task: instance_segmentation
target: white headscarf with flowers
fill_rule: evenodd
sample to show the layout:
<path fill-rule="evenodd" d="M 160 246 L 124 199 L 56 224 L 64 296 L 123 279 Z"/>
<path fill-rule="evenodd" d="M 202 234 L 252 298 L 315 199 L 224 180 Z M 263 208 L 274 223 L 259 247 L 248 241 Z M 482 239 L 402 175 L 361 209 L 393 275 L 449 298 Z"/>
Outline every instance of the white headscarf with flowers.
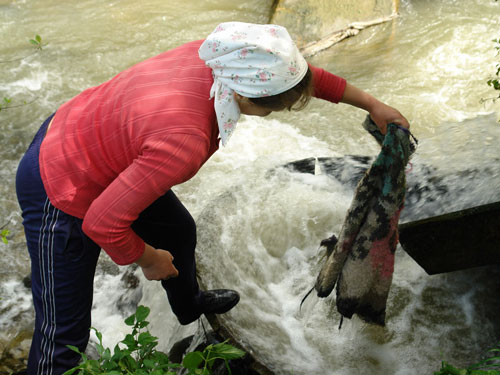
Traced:
<path fill-rule="evenodd" d="M 215 97 L 214 103 L 222 144 L 226 145 L 227 141 L 234 130 L 240 115 L 240 109 L 234 97 L 235 92 L 245 97 L 254 98 L 280 94 L 293 87 L 302 80 L 308 69 L 307 63 L 301 54 L 285 28 L 277 25 L 264 25 L 239 22 L 220 23 L 215 30 L 208 36 L 199 49 L 199 56 L 213 71 L 214 82 L 210 94 L 210 98 Z"/>

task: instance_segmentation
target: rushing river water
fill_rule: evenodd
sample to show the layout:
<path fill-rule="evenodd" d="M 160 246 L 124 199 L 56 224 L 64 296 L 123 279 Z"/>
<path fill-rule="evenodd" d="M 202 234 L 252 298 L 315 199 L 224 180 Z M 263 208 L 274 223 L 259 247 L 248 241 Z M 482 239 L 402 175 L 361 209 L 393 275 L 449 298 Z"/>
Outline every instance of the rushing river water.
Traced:
<path fill-rule="evenodd" d="M 500 269 L 495 266 L 429 277 L 401 248 L 397 253 L 394 280 L 388 303 L 386 329 L 370 327 L 355 318 L 345 323 L 340 332 L 332 297 L 323 301 L 311 296 L 299 312 L 300 299 L 313 284 L 318 270 L 318 243 L 340 229 L 353 190 L 322 175 L 304 175 L 270 171 L 287 162 L 310 157 L 341 157 L 345 155 L 376 155 L 378 147 L 360 125 L 365 113 L 345 105 L 336 105 L 314 100 L 305 111 L 274 114 L 265 119 L 245 117 L 227 147 L 218 151 L 194 179 L 175 189 L 198 222 L 200 268 L 207 286 L 238 288 L 243 299 L 225 320 L 264 363 L 280 374 L 430 374 L 439 368 L 441 358 L 463 366 L 478 360 L 485 351 L 500 339 Z M 189 40 L 203 38 L 221 21 L 236 20 L 264 23 L 268 20 L 271 1 L 192 0 L 183 2 L 158 0 L 136 1 L 110 1 L 0 0 L 1 66 L 0 98 L 11 98 L 10 108 L 0 111 L 0 227 L 6 223 L 11 232 L 8 245 L 0 244 L 2 263 L 0 267 L 0 339 L 7 343 L 24 328 L 29 331 L 32 319 L 29 293 L 21 281 L 30 271 L 14 187 L 16 165 L 42 120 L 68 99 L 88 87 L 100 83 L 133 64 Z M 484 82 L 494 74 L 496 60 L 493 39 L 500 37 L 500 3 L 490 0 L 408 0 L 400 2 L 400 16 L 392 22 L 376 26 L 310 59 L 311 63 L 324 67 L 399 109 L 410 121 L 420 145 L 407 178 L 426 184 L 438 177 L 448 188 L 446 194 L 438 195 L 432 190 L 415 203 L 408 219 L 500 200 L 499 102 L 481 100 L 496 95 Z M 93 325 L 104 333 L 105 343 L 113 346 L 127 331 L 122 319 L 128 314 L 127 303 L 139 302 L 152 307 L 151 332 L 160 338 L 160 348 L 167 351 L 173 343 L 198 329 L 195 324 L 184 328 L 176 324 L 159 284 L 141 279 L 141 288 L 128 291 L 120 280 L 127 267 L 114 267 L 103 254 L 96 279 Z M 26 41 L 41 34 L 44 48 L 36 53 Z M 424 167 L 433 174 L 423 174 Z"/>

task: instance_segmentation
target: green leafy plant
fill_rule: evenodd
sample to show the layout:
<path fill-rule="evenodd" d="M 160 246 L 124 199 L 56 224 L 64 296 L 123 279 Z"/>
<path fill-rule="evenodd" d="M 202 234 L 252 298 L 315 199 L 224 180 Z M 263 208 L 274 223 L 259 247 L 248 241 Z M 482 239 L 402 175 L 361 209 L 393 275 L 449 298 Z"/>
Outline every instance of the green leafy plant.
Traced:
<path fill-rule="evenodd" d="M 6 228 L 7 224 L 5 224 L 0 227 L 0 239 L 4 244 L 8 244 L 8 240 L 7 237 L 10 233 L 11 232 L 7 229 Z"/>
<path fill-rule="evenodd" d="M 0 232 L 0 236 L 1 240 L 3 243 L 8 244 L 7 236 L 10 234 L 10 231 L 6 229 L 2 229 Z"/>
<path fill-rule="evenodd" d="M 496 65 L 496 69 L 497 69 L 495 74 L 496 78 L 493 78 L 487 81 L 487 84 L 492 87 L 496 90 L 500 91 L 500 80 L 499 82 L 500 76 L 500 63 Z M 498 45 L 495 47 L 497 51 L 497 55 L 500 55 L 500 38 L 498 39 L 492 40 Z M 500 97 L 500 93 L 498 97 L 499 99 Z"/>
<path fill-rule="evenodd" d="M 32 103 L 34 102 L 39 98 L 37 97 L 29 102 L 25 101 L 24 100 L 22 104 L 12 105 L 11 104 L 12 100 L 4 97 L 3 102 L 4 103 L 0 104 L 0 111 L 4 110 L 9 109 L 20 107 L 31 104 Z"/>
<path fill-rule="evenodd" d="M 29 41 L 33 46 L 34 48 L 38 50 L 42 50 L 42 45 L 43 47 L 42 40 L 42 39 L 40 35 L 36 34 L 34 38 L 35 39 L 30 39 Z"/>
<path fill-rule="evenodd" d="M 442 362 L 440 371 L 434 373 L 434 375 L 500 375 L 500 348 L 492 348 L 486 353 L 492 353 L 489 357 L 477 363 L 472 365 L 467 368 L 457 368 L 450 364 L 444 361 Z M 500 343 L 496 346 L 500 347 Z"/>
<path fill-rule="evenodd" d="M 6 97 L 5 98 L 4 96 L 3 101 L 0 105 L 0 112 L 3 109 L 9 108 L 8 107 L 11 102 L 11 99 Z"/>
<path fill-rule="evenodd" d="M 98 339 L 97 350 L 99 359 L 90 359 L 76 347 L 68 345 L 70 349 L 80 354 L 82 361 L 79 365 L 65 372 L 64 375 L 70 375 L 74 373 L 81 375 L 133 375 L 176 375 L 175 369 L 183 367 L 188 370 L 188 375 L 208 375 L 214 363 L 217 359 L 223 360 L 230 373 L 228 361 L 234 359 L 242 357 L 245 353 L 238 349 L 233 347 L 225 342 L 208 346 L 201 352 L 197 351 L 189 353 L 185 356 L 182 365 L 170 362 L 166 354 L 156 350 L 158 343 L 158 338 L 151 335 L 147 328 L 149 323 L 146 319 L 150 312 L 149 308 L 141 305 L 137 308 L 136 312 L 125 320 L 125 324 L 132 327 L 132 333 L 126 335 L 124 339 L 114 347 L 113 353 L 109 348 L 104 348 L 102 341 L 102 335 L 97 329 L 93 328 Z"/>
<path fill-rule="evenodd" d="M 232 359 L 236 359 L 241 357 L 246 353 L 224 342 L 223 343 L 208 345 L 202 352 L 196 351 L 187 354 L 184 359 L 182 364 L 187 369 L 189 369 L 189 374 L 204 375 L 209 375 L 216 360 L 222 360 L 224 361 L 229 374 L 231 374 L 231 372 L 228 361 Z"/>
<path fill-rule="evenodd" d="M 0 111 L 4 110 L 23 106 L 32 103 L 37 99 L 35 99 L 28 103 L 28 102 L 24 101 L 23 104 L 11 105 L 12 99 L 7 97 L 3 97 L 3 100 L 0 101 Z M 29 40 L 29 43 L 37 50 L 42 50 L 42 47 L 47 44 L 44 44 L 40 35 L 36 34 L 34 38 Z M 9 63 L 22 60 L 28 56 L 26 56 L 10 60 L 4 61 L 0 61 L 0 63 Z M 35 51 L 29 55 L 37 52 Z"/>
<path fill-rule="evenodd" d="M 29 39 L 29 43 L 35 48 L 35 51 L 33 51 L 27 55 L 22 57 L 15 58 L 10 60 L 0 60 L 0 64 L 5 63 L 9 63 L 16 62 L 22 60 L 38 51 L 42 50 L 43 45 L 44 46 L 48 44 L 47 43 L 43 43 L 40 35 L 36 34 L 34 38 L 35 39 Z"/>

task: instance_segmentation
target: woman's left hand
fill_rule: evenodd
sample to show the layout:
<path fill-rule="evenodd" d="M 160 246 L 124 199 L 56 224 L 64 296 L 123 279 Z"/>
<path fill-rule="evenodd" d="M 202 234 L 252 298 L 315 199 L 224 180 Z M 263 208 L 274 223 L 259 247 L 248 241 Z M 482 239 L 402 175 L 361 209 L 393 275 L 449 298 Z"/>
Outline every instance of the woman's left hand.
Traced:
<path fill-rule="evenodd" d="M 408 129 L 411 127 L 408 121 L 398 110 L 383 103 L 379 101 L 372 107 L 370 112 L 370 116 L 380 130 L 382 134 L 386 134 L 387 130 L 387 124 L 393 123 L 401 126 Z"/>

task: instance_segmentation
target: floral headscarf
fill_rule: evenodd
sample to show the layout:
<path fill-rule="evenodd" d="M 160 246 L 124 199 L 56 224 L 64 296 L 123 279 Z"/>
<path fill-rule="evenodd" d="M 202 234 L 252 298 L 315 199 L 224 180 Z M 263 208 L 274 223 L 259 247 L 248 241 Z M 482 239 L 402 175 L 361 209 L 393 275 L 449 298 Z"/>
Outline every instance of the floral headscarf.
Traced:
<path fill-rule="evenodd" d="M 277 25 L 264 25 L 239 22 L 220 23 L 215 30 L 208 36 L 199 49 L 199 56 L 213 71 L 214 82 L 210 94 L 210 98 L 215 97 L 214 105 L 218 123 L 222 144 L 225 145 L 233 131 L 240 116 L 240 111 L 234 97 L 235 92 L 245 97 L 255 98 L 279 94 L 293 87 L 302 80 L 308 69 L 307 63 L 301 54 L 285 28 Z"/>

